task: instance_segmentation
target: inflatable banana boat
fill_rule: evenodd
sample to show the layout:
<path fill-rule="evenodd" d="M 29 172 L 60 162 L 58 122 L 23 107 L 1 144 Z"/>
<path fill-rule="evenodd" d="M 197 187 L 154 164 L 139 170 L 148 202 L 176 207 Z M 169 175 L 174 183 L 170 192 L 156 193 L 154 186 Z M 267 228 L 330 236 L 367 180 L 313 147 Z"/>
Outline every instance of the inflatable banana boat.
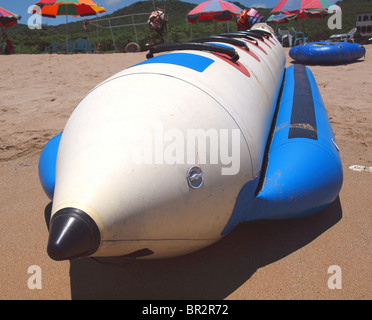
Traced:
<path fill-rule="evenodd" d="M 194 40 L 190 42 L 155 46 L 147 53 L 147 60 L 118 73 L 97 86 L 81 101 L 71 115 L 63 131 L 47 143 L 40 156 L 39 173 L 41 184 L 52 202 L 52 207 L 47 252 L 52 259 L 59 260 L 90 256 L 99 257 L 118 256 L 136 258 L 164 258 L 182 255 L 201 249 L 219 240 L 241 222 L 262 219 L 297 218 L 320 211 L 336 199 L 342 186 L 343 174 L 339 153 L 321 96 L 311 71 L 306 66 L 294 65 L 285 70 L 285 55 L 282 47 L 268 27 L 260 24 L 248 31 L 223 34 Z"/>
<path fill-rule="evenodd" d="M 290 57 L 300 63 L 305 64 L 345 64 L 353 62 L 365 56 L 366 50 L 363 46 L 357 43 L 337 42 L 338 43 L 327 41 L 323 42 L 312 42 L 290 48 L 292 49 L 289 52 Z"/>

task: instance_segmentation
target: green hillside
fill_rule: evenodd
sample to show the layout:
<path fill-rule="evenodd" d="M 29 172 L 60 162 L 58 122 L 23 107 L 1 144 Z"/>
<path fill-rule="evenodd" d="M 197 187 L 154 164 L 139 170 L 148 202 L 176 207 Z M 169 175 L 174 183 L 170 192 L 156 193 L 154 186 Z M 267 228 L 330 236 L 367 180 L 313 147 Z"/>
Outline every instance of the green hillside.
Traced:
<path fill-rule="evenodd" d="M 114 37 L 117 51 L 122 51 L 125 45 L 130 41 L 137 41 L 143 49 L 147 43 L 156 43 L 160 41 L 159 37 L 146 24 L 149 14 L 153 9 L 152 1 L 140 1 L 117 11 L 110 15 L 100 15 L 98 19 L 110 17 Z M 235 22 L 202 22 L 195 24 L 187 23 L 185 18 L 188 12 L 194 8 L 195 4 L 188 3 L 176 0 L 163 0 L 154 2 L 160 8 L 165 9 L 169 19 L 165 38 L 167 42 L 178 42 L 190 40 L 191 36 L 195 38 L 236 29 Z M 345 0 L 337 3 L 342 9 L 342 30 L 330 30 L 327 25 L 328 19 L 299 19 L 286 24 L 271 24 L 275 28 L 287 29 L 292 26 L 297 30 L 304 31 L 311 38 L 323 38 L 336 33 L 346 33 L 355 26 L 357 12 L 372 12 L 372 0 Z M 7 31 L 13 43 L 17 46 L 16 53 L 38 53 L 43 52 L 45 47 L 51 43 L 57 41 L 61 42 L 65 41 L 66 25 L 48 26 L 48 18 L 43 18 L 44 25 L 41 30 L 31 30 L 24 24 L 19 24 Z M 114 51 L 113 39 L 107 21 L 96 23 L 88 23 L 85 29 L 83 21 L 69 22 L 68 27 L 69 39 L 86 38 L 100 43 L 102 51 Z M 136 26 L 136 30 L 130 25 L 133 17 L 115 18 L 124 15 L 130 15 L 139 13 L 147 14 L 133 16 L 134 22 L 145 24 Z M 271 9 L 259 9 L 266 19 L 270 16 Z M 245 8 L 238 2 L 233 2 L 240 7 Z M 94 22 L 94 18 L 87 20 Z M 71 16 L 70 21 L 75 20 Z"/>

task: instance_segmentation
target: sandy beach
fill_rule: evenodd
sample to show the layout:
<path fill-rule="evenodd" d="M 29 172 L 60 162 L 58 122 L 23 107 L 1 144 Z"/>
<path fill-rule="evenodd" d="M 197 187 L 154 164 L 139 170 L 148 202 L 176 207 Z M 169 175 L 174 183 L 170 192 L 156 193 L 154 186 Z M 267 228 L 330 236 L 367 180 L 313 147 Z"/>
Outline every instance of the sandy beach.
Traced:
<path fill-rule="evenodd" d="M 237 300 L 260 299 L 372 299 L 372 172 L 349 170 L 352 165 L 372 166 L 372 45 L 368 45 L 366 57 L 352 64 L 336 66 L 310 66 L 320 89 L 339 146 L 344 172 L 344 182 L 339 198 L 327 209 L 313 216 L 294 220 L 260 221 L 241 224 L 221 241 L 196 253 L 174 259 L 131 261 L 121 266 L 101 264 L 91 259 L 81 259 L 59 262 L 51 260 L 46 253 L 48 234 L 46 221 L 51 205 L 40 184 L 38 176 L 38 164 L 39 156 L 46 142 L 63 129 L 71 113 L 82 98 L 96 85 L 115 73 L 145 59 L 146 53 L 52 55 L 22 55 L 0 56 L 1 71 L 0 94 L 0 265 L 0 299 L 232 299 Z M 342 289 L 330 289 L 328 267 L 337 265 L 342 272 Z M 30 289 L 28 284 L 33 272 L 28 273 L 30 266 L 39 266 L 41 271 L 41 288 Z M 293 63 L 286 47 L 287 67 Z"/>

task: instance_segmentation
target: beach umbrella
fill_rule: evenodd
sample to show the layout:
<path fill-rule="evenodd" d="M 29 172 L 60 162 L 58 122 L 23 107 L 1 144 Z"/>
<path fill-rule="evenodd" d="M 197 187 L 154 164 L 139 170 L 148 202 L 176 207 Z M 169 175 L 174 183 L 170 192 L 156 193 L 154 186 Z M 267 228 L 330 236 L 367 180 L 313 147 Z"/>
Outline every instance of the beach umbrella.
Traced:
<path fill-rule="evenodd" d="M 68 51 L 68 15 L 71 15 L 75 17 L 80 16 L 82 17 L 87 16 L 95 15 L 99 13 L 107 12 L 105 8 L 96 4 L 96 3 L 91 0 L 69 0 L 71 1 L 63 0 L 40 0 L 34 5 L 39 7 L 41 10 L 34 10 L 34 12 L 46 17 L 56 18 L 56 16 L 66 16 L 66 54 Z"/>
<path fill-rule="evenodd" d="M 267 20 L 267 22 L 280 23 L 286 23 L 290 21 L 292 16 L 287 16 L 287 15 L 283 13 L 278 13 L 280 14 L 274 14 L 270 15 L 270 16 Z"/>
<path fill-rule="evenodd" d="M 294 19 L 307 17 L 312 18 L 320 18 L 327 14 L 330 6 L 335 6 L 334 2 L 330 0 L 280 0 L 278 4 L 271 10 L 271 16 L 266 20 L 269 22 L 284 23 Z"/>
<path fill-rule="evenodd" d="M 278 4 L 273 8 L 271 12 L 271 16 L 267 20 L 267 22 L 280 23 L 286 23 L 292 20 L 296 20 L 299 18 L 322 18 L 328 14 L 332 14 L 336 10 L 342 10 L 339 6 L 335 5 L 333 1 L 329 0 L 280 0 Z M 302 30 L 303 28 L 303 19 L 302 22 Z"/>
<path fill-rule="evenodd" d="M 242 9 L 235 5 L 227 1 L 219 0 L 208 0 L 198 5 L 187 14 L 186 18 L 187 22 L 194 23 L 201 21 L 213 21 L 211 20 L 220 21 L 225 21 L 232 20 L 235 16 L 239 15 Z"/>
<path fill-rule="evenodd" d="M 0 7 L 0 27 L 4 27 L 7 28 L 15 24 L 17 24 L 17 21 L 21 18 L 19 15 L 12 13 L 5 9 Z"/>

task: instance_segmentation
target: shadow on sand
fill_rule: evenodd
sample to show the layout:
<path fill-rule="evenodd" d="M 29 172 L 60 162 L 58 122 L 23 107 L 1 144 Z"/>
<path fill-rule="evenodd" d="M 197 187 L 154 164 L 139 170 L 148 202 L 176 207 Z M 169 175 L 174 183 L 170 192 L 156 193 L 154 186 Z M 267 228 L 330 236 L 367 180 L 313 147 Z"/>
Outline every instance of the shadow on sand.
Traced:
<path fill-rule="evenodd" d="M 293 59 L 289 62 L 294 65 L 296 64 L 300 64 L 308 66 L 314 66 L 331 67 L 346 65 L 349 65 L 361 63 L 365 61 L 365 58 L 362 59 L 364 60 L 357 60 L 345 63 L 307 63 L 299 62 Z"/>
<path fill-rule="evenodd" d="M 309 243 L 338 222 L 342 216 L 342 208 L 338 197 L 328 208 L 317 214 L 299 219 L 260 221 L 242 223 L 220 241 L 206 248 L 191 254 L 177 258 L 157 260 L 132 260 L 120 265 L 108 264 L 101 263 L 89 258 L 70 260 L 70 268 L 71 294 L 72 299 L 134 299 L 138 300 L 189 299 L 222 299 L 232 293 L 251 277 L 259 268 L 281 259 Z M 45 210 L 46 216 L 51 213 L 49 204 Z"/>

